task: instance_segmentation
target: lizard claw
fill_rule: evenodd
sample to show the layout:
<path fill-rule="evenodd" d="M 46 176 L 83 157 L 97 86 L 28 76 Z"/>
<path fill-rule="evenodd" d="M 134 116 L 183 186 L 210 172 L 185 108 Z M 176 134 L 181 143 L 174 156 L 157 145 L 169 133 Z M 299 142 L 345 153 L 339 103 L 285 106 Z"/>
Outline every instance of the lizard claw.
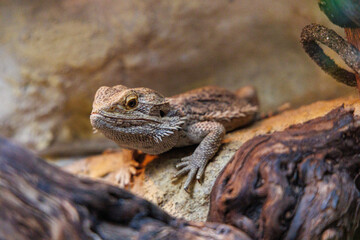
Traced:
<path fill-rule="evenodd" d="M 197 168 L 192 168 L 188 174 L 188 176 L 184 184 L 184 190 L 188 193 L 189 193 L 188 189 L 189 189 L 190 184 L 193 180 L 196 174 L 197 170 Z"/>
<path fill-rule="evenodd" d="M 181 162 L 175 165 L 177 166 L 174 166 L 178 169 L 181 169 L 187 166 L 188 166 L 188 162 Z"/>
<path fill-rule="evenodd" d="M 191 168 L 188 166 L 186 166 L 179 170 L 178 171 L 174 176 L 174 178 L 177 178 L 188 173 L 189 172 Z"/>
<path fill-rule="evenodd" d="M 119 187 L 124 188 L 129 185 L 131 181 L 131 177 L 136 174 L 136 167 L 140 166 L 139 165 L 139 163 L 135 161 L 131 161 L 127 167 L 122 167 L 118 169 L 118 170 L 114 172 L 115 176 L 115 180 Z"/>
<path fill-rule="evenodd" d="M 199 182 L 200 180 L 203 175 L 205 170 L 206 164 L 203 164 L 198 170 L 196 176 L 196 178 Z"/>
<path fill-rule="evenodd" d="M 192 155 L 185 157 L 184 157 L 179 161 L 183 162 L 186 162 L 191 161 L 192 157 Z"/>
<path fill-rule="evenodd" d="M 186 180 L 184 184 L 184 190 L 189 193 L 189 187 L 191 183 L 194 179 L 196 176 L 196 178 L 199 182 L 204 172 L 206 164 L 203 165 L 205 166 L 198 166 L 196 159 L 191 155 L 191 156 L 186 157 L 182 158 L 180 163 L 176 164 L 176 166 L 175 166 L 178 170 L 176 174 L 175 173 L 174 178 L 177 178 L 181 176 L 186 174 L 188 175 Z"/>

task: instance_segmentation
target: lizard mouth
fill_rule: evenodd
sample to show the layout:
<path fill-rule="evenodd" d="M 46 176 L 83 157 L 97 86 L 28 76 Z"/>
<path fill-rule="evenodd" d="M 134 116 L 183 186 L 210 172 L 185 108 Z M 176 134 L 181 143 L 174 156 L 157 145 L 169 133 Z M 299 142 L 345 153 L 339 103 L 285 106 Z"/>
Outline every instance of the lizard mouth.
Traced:
<path fill-rule="evenodd" d="M 149 122 L 161 124 L 161 122 L 153 119 L 145 118 L 126 118 L 114 116 L 110 116 L 106 114 L 106 115 L 102 113 L 98 112 L 92 112 L 90 115 L 90 119 L 101 119 L 101 120 L 111 124 L 119 124 L 128 123 L 132 121 L 139 122 L 137 123 L 144 122 Z"/>

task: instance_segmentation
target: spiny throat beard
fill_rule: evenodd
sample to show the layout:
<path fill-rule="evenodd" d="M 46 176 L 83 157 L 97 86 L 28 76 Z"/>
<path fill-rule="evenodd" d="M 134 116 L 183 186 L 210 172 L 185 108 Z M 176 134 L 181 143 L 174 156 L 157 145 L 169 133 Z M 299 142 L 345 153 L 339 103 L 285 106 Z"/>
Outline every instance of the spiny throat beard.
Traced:
<path fill-rule="evenodd" d="M 144 119 L 138 120 L 127 120 L 121 119 L 121 121 L 117 121 L 113 118 L 109 119 L 104 116 L 97 114 L 90 117 L 92 126 L 104 134 L 105 136 L 114 141 L 121 147 L 140 150 L 146 153 L 153 154 L 158 154 L 166 151 L 175 146 L 179 135 L 178 133 L 185 121 L 185 119 L 177 116 L 168 117 L 164 117 L 159 121 L 148 121 Z"/>

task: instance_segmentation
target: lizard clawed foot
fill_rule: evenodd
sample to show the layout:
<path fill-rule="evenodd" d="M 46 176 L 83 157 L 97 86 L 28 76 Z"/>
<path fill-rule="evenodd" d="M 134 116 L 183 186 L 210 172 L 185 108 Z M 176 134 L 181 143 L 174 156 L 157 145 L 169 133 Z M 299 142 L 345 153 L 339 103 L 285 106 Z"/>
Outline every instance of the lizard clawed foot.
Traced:
<path fill-rule="evenodd" d="M 136 167 L 140 166 L 139 165 L 139 163 L 133 160 L 128 164 L 130 165 L 126 166 L 120 168 L 114 172 L 115 176 L 115 180 L 119 187 L 124 188 L 128 185 L 130 184 L 131 178 L 132 176 L 136 174 Z"/>
<path fill-rule="evenodd" d="M 127 186 L 131 183 L 132 177 L 135 175 L 140 164 L 134 158 L 134 150 L 121 149 L 123 150 L 106 150 L 103 154 L 89 157 L 79 161 L 73 164 L 68 165 L 65 169 L 73 174 L 84 175 L 95 178 L 99 178 L 113 184 L 115 184 L 123 188 Z"/>
<path fill-rule="evenodd" d="M 189 187 L 195 176 L 199 182 L 204 172 L 206 164 L 200 164 L 198 160 L 194 155 L 190 155 L 190 156 L 182 158 L 180 163 L 177 164 L 176 167 L 178 170 L 176 174 L 175 173 L 174 178 L 177 178 L 186 174 L 188 175 L 186 180 L 184 184 L 184 190 L 189 193 Z"/>

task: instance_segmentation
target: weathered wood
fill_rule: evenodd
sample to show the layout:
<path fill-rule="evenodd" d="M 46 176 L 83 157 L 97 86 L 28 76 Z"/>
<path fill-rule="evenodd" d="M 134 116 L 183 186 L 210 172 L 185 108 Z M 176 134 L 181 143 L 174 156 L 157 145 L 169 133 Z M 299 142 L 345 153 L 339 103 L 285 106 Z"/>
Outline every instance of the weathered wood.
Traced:
<path fill-rule="evenodd" d="M 360 28 L 347 28 L 343 29 L 345 30 L 346 37 L 349 43 L 353 45 L 356 49 L 360 51 Z M 357 86 L 359 92 L 360 94 L 360 77 L 359 73 L 355 73 L 357 72 L 354 73 L 356 78 Z"/>
<path fill-rule="evenodd" d="M 352 45 L 346 41 L 334 31 L 323 26 L 318 24 L 311 24 L 304 27 L 301 34 L 301 42 L 305 51 L 322 69 L 324 71 L 330 75 L 336 80 L 345 84 L 353 87 L 357 86 L 356 78 L 355 74 L 356 73 L 360 73 L 360 52 Z M 319 42 L 325 45 L 336 52 L 355 73 L 346 70 L 340 67 L 328 56 L 324 52 L 317 42 Z"/>
<path fill-rule="evenodd" d="M 256 239 L 352 239 L 355 230 L 359 222 L 360 200 L 359 188 L 360 184 L 359 174 L 360 166 L 360 117 L 354 116 L 353 110 L 340 107 L 323 116 L 302 124 L 294 125 L 283 131 L 256 137 L 248 141 L 241 147 L 216 180 L 211 195 L 208 220 L 227 223 L 237 227 Z"/>
<path fill-rule="evenodd" d="M 218 223 L 195 223 L 173 218 L 154 205 L 122 189 L 96 181 L 78 178 L 57 168 L 34 156 L 29 152 L 0 138 L 0 239 L 12 240 L 31 239 L 165 239 L 237 239 L 250 240 L 248 236 L 234 227 Z"/>

